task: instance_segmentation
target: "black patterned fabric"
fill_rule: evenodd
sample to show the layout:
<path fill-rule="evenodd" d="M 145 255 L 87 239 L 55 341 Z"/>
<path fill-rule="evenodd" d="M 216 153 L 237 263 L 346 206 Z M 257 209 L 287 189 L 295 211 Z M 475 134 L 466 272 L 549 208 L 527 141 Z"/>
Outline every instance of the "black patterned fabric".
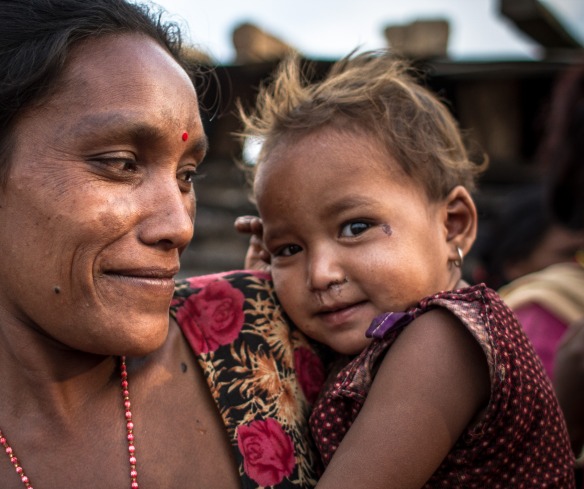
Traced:
<path fill-rule="evenodd" d="M 324 380 L 323 364 L 306 338 L 288 323 L 276 299 L 269 276 L 261 273 L 241 272 L 191 278 L 178 282 L 171 308 L 171 316 L 176 320 L 193 349 L 206 378 L 231 440 L 244 489 L 263 487 L 286 488 L 311 488 L 315 486 L 321 465 L 317 453 L 311 443 L 307 421 L 311 402 L 315 400 Z"/>

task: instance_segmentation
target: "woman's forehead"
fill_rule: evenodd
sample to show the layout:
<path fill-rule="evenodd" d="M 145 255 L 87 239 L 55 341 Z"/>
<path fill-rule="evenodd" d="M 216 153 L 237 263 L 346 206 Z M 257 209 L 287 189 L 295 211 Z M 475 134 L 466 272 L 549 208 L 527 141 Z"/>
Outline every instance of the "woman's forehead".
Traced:
<path fill-rule="evenodd" d="M 91 76 L 99 78 L 100 76 L 111 77 L 120 71 L 126 76 L 134 74 L 139 76 L 159 74 L 163 75 L 170 70 L 170 74 L 179 76 L 192 85 L 188 75 L 166 49 L 150 37 L 142 34 L 112 34 L 80 42 L 71 49 L 65 68 L 64 78 L 76 79 L 82 76 Z M 107 72 L 103 73 L 104 68 Z"/>
<path fill-rule="evenodd" d="M 144 142 L 151 148 L 170 150 L 177 140 L 180 148 L 204 145 L 205 137 L 194 87 L 187 74 L 165 49 L 146 36 L 124 35 L 90 40 L 75 48 L 56 91 L 21 113 L 14 127 L 15 147 L 12 160 L 23 162 L 23 154 L 30 154 L 40 148 L 46 148 L 57 159 L 85 155 L 89 152 L 126 148 L 129 142 Z M 188 143 L 181 138 L 185 131 L 189 134 Z M 204 149 L 196 149 L 196 155 L 204 154 Z"/>
<path fill-rule="evenodd" d="M 191 80 L 183 69 L 165 49 L 152 39 L 144 35 L 129 34 L 105 36 L 83 42 L 73 48 L 56 90 L 45 104 L 49 107 L 55 107 L 62 116 L 73 124 L 76 116 L 85 118 L 88 113 L 100 114 L 119 111 L 131 114 L 149 111 L 158 113 L 161 118 L 180 119 L 181 126 L 185 124 L 185 118 L 191 123 L 198 115 L 197 97 Z"/>

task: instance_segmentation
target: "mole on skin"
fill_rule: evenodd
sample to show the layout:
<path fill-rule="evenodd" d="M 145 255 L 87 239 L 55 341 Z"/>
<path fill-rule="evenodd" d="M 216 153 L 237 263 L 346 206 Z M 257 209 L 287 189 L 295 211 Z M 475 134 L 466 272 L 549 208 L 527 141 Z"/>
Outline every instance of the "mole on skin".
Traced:
<path fill-rule="evenodd" d="M 391 227 L 387 224 L 383 224 L 381 225 L 381 229 L 386 235 L 390 236 L 392 233 Z"/>

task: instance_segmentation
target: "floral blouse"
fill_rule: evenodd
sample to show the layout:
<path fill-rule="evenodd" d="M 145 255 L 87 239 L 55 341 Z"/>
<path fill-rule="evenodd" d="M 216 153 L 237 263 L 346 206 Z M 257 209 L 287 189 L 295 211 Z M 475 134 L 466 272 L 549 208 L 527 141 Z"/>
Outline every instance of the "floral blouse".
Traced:
<path fill-rule="evenodd" d="M 239 468 L 243 489 L 263 487 L 286 488 L 311 488 L 316 485 L 320 462 L 310 438 L 307 422 L 311 405 L 315 401 L 325 377 L 323 364 L 306 338 L 287 321 L 276 299 L 269 275 L 259 272 L 230 272 L 230 273 L 196 277 L 177 282 L 174 298 L 171 305 L 171 315 L 178 323 L 197 357 L 226 427 Z"/>

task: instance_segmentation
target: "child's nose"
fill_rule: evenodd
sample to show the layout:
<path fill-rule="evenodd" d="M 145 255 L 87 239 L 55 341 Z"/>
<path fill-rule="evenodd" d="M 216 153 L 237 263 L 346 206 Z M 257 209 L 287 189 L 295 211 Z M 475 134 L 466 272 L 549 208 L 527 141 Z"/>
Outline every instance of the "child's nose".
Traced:
<path fill-rule="evenodd" d="M 308 289 L 315 291 L 325 291 L 333 286 L 346 282 L 346 275 L 343 268 L 332 252 L 326 250 L 312 256 L 309 263 L 308 276 Z"/>

